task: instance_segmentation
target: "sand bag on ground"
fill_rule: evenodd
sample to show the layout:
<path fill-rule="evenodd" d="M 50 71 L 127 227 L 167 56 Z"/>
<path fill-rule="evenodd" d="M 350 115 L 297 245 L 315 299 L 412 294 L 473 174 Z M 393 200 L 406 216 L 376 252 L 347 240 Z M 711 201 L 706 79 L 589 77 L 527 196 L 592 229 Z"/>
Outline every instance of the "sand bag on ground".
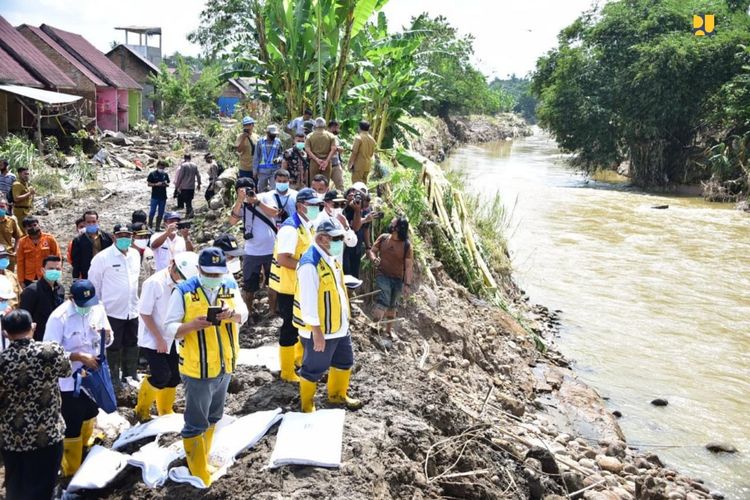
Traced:
<path fill-rule="evenodd" d="M 112 446 L 113 449 L 118 449 L 128 444 L 148 437 L 152 437 L 169 433 L 180 433 L 184 425 L 184 418 L 183 414 L 175 413 L 156 417 L 147 422 L 136 425 L 122 434 Z M 229 415 L 224 415 L 221 420 L 217 423 L 217 431 L 223 427 L 230 424 L 237 418 Z"/>
<path fill-rule="evenodd" d="M 277 434 L 276 444 L 268 467 L 273 468 L 291 464 L 307 465 L 327 467 L 339 467 L 341 463 L 341 454 L 345 409 L 327 409 L 316 411 L 312 413 L 286 413 Z"/>
<path fill-rule="evenodd" d="M 143 446 L 140 450 L 132 454 L 127 461 L 128 464 L 142 469 L 142 475 L 144 483 L 151 488 L 161 487 L 166 481 L 168 477 L 169 465 L 175 461 L 185 457 L 185 451 L 181 440 L 175 442 L 167 447 L 160 447 L 157 439 Z"/>
<path fill-rule="evenodd" d="M 251 349 L 241 347 L 237 362 L 238 365 L 259 366 L 265 366 L 269 371 L 274 372 L 280 371 L 279 349 L 277 345 L 265 345 L 260 347 Z"/>
<path fill-rule="evenodd" d="M 70 482 L 63 498 L 76 491 L 84 489 L 100 489 L 105 487 L 116 478 L 117 475 L 126 467 L 127 463 L 128 455 L 96 445 L 91 448 L 84 461 Z"/>
<path fill-rule="evenodd" d="M 224 475 L 235 462 L 235 457 L 245 449 L 253 447 L 268 431 L 272 426 L 282 419 L 281 409 L 257 412 L 238 418 L 231 424 L 221 428 L 217 425 L 211 449 L 209 455 L 209 465 L 216 471 L 211 474 L 212 483 Z M 169 478 L 176 482 L 187 483 L 197 488 L 207 488 L 202 480 L 195 476 L 191 475 L 189 469 L 183 466 L 170 469 Z"/>

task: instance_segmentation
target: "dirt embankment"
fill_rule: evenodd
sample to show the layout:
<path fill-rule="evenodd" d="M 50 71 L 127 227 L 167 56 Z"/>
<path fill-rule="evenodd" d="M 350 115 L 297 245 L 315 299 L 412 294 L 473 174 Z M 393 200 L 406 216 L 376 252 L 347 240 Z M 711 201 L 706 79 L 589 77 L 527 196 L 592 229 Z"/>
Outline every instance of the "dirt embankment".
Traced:
<path fill-rule="evenodd" d="M 528 124 L 518 115 L 510 113 L 506 113 L 495 116 L 475 115 L 450 117 L 445 119 L 436 117 L 423 117 L 411 118 L 407 120 L 410 125 L 420 133 L 409 136 L 410 147 L 424 156 L 437 163 L 442 162 L 453 149 L 463 144 L 487 142 L 512 139 L 531 135 L 532 131 Z"/>
<path fill-rule="evenodd" d="M 205 491 L 169 482 L 162 489 L 150 490 L 141 482 L 139 470 L 128 466 L 108 489 L 83 493 L 86 498 L 243 498 L 266 499 L 289 498 L 510 498 L 559 499 L 571 494 L 573 498 L 603 499 L 628 498 L 711 498 L 703 485 L 663 467 L 656 456 L 642 454 L 626 445 L 614 417 L 607 412 L 596 393 L 578 381 L 563 359 L 553 351 L 543 354 L 536 350 L 531 338 L 515 317 L 480 300 L 452 281 L 437 262 L 429 263 L 439 286 L 419 283 L 400 315 L 405 318 L 389 336 L 372 327 L 356 302 L 352 327 L 356 356 L 351 393 L 365 402 L 363 410 L 347 413 L 344 435 L 342 468 L 334 470 L 308 467 L 286 467 L 273 471 L 265 469 L 275 442 L 276 427 L 254 448 L 241 454 L 229 473 Z M 100 190 L 75 193 L 50 208 L 42 223 L 65 243 L 73 233 L 72 221 L 88 206 L 100 209 L 103 227 L 129 216 L 133 209 L 146 207 L 145 172 L 131 172 L 115 169 Z M 236 416 L 279 407 L 287 411 L 299 410 L 298 387 L 280 381 L 277 375 L 262 367 L 240 367 L 231 385 L 225 410 Z M 525 327 L 550 341 L 560 318 L 542 307 L 523 306 Z M 241 346 L 276 345 L 278 317 L 242 327 Z M 132 420 L 133 394 L 122 400 L 121 413 Z M 210 226 L 199 230 L 202 241 L 220 230 L 220 223 L 212 221 Z M 169 151 L 169 145 L 146 138 L 142 148 Z M 325 385 L 319 384 L 317 407 L 325 408 Z M 180 388 L 176 411 L 184 409 Z"/>

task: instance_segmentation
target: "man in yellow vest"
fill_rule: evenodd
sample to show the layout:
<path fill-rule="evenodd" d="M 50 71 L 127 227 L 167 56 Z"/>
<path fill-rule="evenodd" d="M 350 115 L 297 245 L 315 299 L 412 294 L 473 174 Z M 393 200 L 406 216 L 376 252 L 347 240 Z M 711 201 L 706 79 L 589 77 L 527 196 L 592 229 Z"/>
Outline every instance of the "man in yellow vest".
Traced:
<path fill-rule="evenodd" d="M 303 412 L 315 412 L 314 397 L 318 382 L 328 369 L 328 402 L 345 405 L 349 409 L 355 410 L 363 407 L 361 402 L 347 395 L 353 363 L 353 351 L 349 330 L 350 308 L 341 265 L 337 259 L 343 252 L 345 231 L 337 222 L 326 220 L 318 225 L 313 244 L 300 259 L 297 274 L 298 281 L 294 299 L 294 320 L 304 344 L 304 357 L 299 371 L 301 406 Z"/>
<path fill-rule="evenodd" d="M 239 329 L 248 317 L 248 312 L 235 281 L 225 277 L 228 271 L 223 251 L 215 247 L 208 247 L 201 251 L 198 258 L 199 275 L 178 284 L 170 297 L 166 318 L 167 334 L 178 339 L 179 369 L 183 382 L 185 397 L 184 425 L 182 435 L 188 464 L 191 474 L 201 479 L 206 486 L 210 486 L 211 478 L 208 466 L 208 459 L 216 423 L 222 418 L 227 389 L 239 355 Z"/>
<path fill-rule="evenodd" d="M 283 322 L 279 330 L 280 359 L 281 367 L 281 379 L 290 382 L 299 382 L 299 378 L 295 372 L 295 364 L 302 364 L 302 348 L 297 329 L 293 323 L 293 310 L 295 289 L 297 282 L 296 272 L 298 261 L 311 244 L 314 231 L 312 226 L 319 214 L 324 202 L 311 188 L 304 188 L 298 192 L 296 200 L 296 213 L 285 220 L 278 231 L 271 268 L 269 285 L 277 294 L 277 307 Z"/>

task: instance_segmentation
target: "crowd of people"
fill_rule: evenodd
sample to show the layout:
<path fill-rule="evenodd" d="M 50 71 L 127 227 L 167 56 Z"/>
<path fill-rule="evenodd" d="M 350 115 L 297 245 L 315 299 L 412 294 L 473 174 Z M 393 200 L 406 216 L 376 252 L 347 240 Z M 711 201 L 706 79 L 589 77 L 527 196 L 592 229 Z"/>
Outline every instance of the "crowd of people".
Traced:
<path fill-rule="evenodd" d="M 350 332 L 349 290 L 360 285 L 360 264 L 364 257 L 372 261 L 378 293 L 372 317 L 390 327 L 404 289 L 411 285 L 413 256 L 406 217 L 393 217 L 386 233 L 373 239 L 372 225 L 384 212 L 372 207 L 367 181 L 376 147 L 365 120 L 348 152 L 338 139 L 338 122 L 316 118 L 307 110 L 287 125 L 293 144 L 284 149 L 277 125 L 268 126 L 262 139 L 254 135 L 255 120 L 245 116 L 236 145 L 237 161 L 236 200 L 227 217 L 228 226 L 240 225 L 243 243 L 227 232 L 217 234 L 209 245 L 200 249 L 191 240 L 194 195 L 206 186 L 206 201 L 214 197 L 217 180 L 224 170 L 211 154 L 206 154 L 207 183 L 188 153 L 170 181 L 168 161 L 159 160 L 145 181 L 151 193 L 148 211 L 138 210 L 109 229 L 100 226 L 98 213 L 91 208 L 75 221 L 76 235 L 63 252 L 54 235 L 47 233 L 33 214 L 35 192 L 24 165 L 15 166 L 16 178 L 7 161 L 0 160 L 0 323 L 3 333 L 0 349 L 0 448 L 6 468 L 6 498 L 51 498 L 58 473 L 67 478 L 77 471 L 91 442 L 95 423 L 102 401 L 81 380 L 92 382 L 92 374 L 106 371 L 116 396 L 128 382 L 139 385 L 135 416 L 140 421 L 172 413 L 179 385 L 185 396 L 182 437 L 189 469 L 207 485 L 212 481 L 208 461 L 215 425 L 222 417 L 227 389 L 239 355 L 241 326 L 278 314 L 281 319 L 278 335 L 281 380 L 299 385 L 301 411 L 313 412 L 317 384 L 327 372 L 327 402 L 357 410 L 363 403 L 348 394 L 354 357 Z M 66 294 L 62 284 L 64 271 L 70 272 L 72 284 Z M 262 293 L 268 295 L 269 311 L 260 308 L 257 298 Z M 344 191 L 344 167 L 351 171 L 352 185 Z M 177 206 L 167 208 L 170 186 Z M 148 374 L 138 374 L 141 359 L 148 365 Z"/>

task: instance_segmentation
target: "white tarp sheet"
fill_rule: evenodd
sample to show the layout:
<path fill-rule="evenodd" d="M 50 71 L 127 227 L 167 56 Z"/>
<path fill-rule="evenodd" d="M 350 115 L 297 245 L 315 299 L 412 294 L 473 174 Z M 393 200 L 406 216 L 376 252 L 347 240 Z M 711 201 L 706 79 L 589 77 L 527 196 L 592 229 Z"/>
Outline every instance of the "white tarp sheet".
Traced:
<path fill-rule="evenodd" d="M 278 431 L 275 447 L 268 467 L 273 468 L 291 464 L 331 467 L 339 467 L 341 463 L 341 454 L 345 409 L 325 409 L 309 413 L 300 413 L 294 412 L 286 413 Z"/>
<path fill-rule="evenodd" d="M 237 362 L 238 365 L 259 366 L 266 367 L 269 371 L 274 372 L 280 371 L 280 367 L 279 350 L 278 345 L 265 345 L 254 349 L 241 348 L 240 351 Z"/>
<path fill-rule="evenodd" d="M 128 455 L 108 449 L 99 445 L 95 445 L 90 450 L 81 466 L 71 480 L 66 491 L 66 495 L 82 489 L 98 489 L 103 488 L 113 480 L 127 465 Z"/>
<path fill-rule="evenodd" d="M 161 487 L 166 481 L 168 477 L 169 466 L 175 461 L 185 457 L 184 447 L 181 439 L 172 443 L 169 447 L 159 447 L 158 438 L 152 442 L 145 445 L 139 450 L 131 455 L 127 462 L 128 464 L 142 469 L 142 477 L 145 484 L 151 488 Z"/>

